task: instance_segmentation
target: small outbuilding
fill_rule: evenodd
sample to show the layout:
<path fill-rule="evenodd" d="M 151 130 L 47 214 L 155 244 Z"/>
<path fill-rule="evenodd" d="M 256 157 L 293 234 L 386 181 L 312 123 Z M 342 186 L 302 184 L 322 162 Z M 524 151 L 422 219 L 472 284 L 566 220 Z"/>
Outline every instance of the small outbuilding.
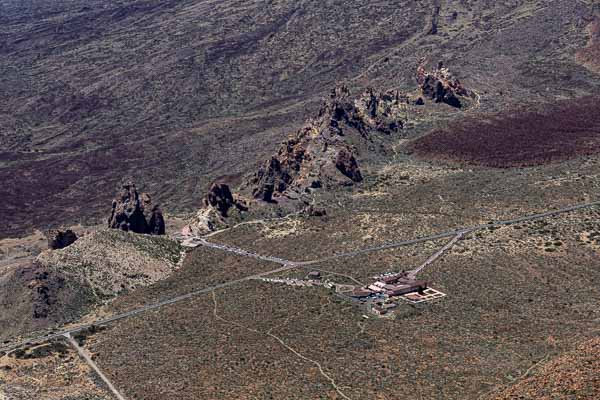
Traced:
<path fill-rule="evenodd" d="M 310 279 L 316 280 L 320 280 L 321 278 L 321 273 L 318 271 L 312 271 L 308 273 L 307 277 Z"/>
<path fill-rule="evenodd" d="M 375 306 L 373 307 L 372 308 L 372 312 L 377 315 L 383 315 L 387 313 L 387 310 L 384 308 L 380 306 Z"/>

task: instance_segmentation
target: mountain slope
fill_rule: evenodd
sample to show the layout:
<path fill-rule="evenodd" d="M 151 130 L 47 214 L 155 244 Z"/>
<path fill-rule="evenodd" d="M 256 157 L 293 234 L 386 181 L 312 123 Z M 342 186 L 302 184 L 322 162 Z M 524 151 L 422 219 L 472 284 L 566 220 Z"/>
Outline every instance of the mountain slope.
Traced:
<path fill-rule="evenodd" d="M 576 349 L 561 355 L 543 364 L 539 370 L 508 388 L 490 397 L 496 400 L 513 399 L 537 399 L 542 400 L 559 399 L 595 399 L 600 391 L 600 378 L 598 374 L 600 367 L 600 338 L 596 338 L 577 345 Z"/>
<path fill-rule="evenodd" d="M 242 182 L 242 174 L 273 151 L 286 132 L 295 131 L 337 81 L 346 81 L 350 87 L 414 88 L 414 69 L 420 57 L 448 60 L 460 78 L 481 94 L 481 111 L 498 109 L 512 103 L 550 101 L 561 96 L 583 95 L 598 89 L 594 74 L 575 62 L 575 53 L 588 42 L 588 26 L 592 19 L 591 1 L 440 1 L 380 1 L 372 2 L 331 0 L 323 2 L 281 0 L 227 1 L 187 0 L 16 2 L 3 0 L 0 19 L 0 171 L 3 224 L 0 228 L 0 236 L 14 235 L 61 220 L 72 221 L 101 216 L 109 203 L 111 189 L 126 175 L 158 194 L 167 209 L 188 209 L 197 206 L 210 180 L 225 176 L 233 183 Z"/>

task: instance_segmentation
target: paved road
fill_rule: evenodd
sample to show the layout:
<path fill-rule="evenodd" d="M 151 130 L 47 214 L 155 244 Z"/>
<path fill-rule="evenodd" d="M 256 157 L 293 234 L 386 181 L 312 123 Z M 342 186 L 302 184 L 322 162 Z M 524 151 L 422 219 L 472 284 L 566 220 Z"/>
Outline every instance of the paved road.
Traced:
<path fill-rule="evenodd" d="M 280 264 L 285 265 L 295 264 L 295 262 L 276 257 L 260 255 L 234 246 L 215 243 L 209 242 L 204 238 L 200 237 L 193 237 L 185 240 L 182 245 L 189 247 L 194 247 L 203 246 L 217 249 L 236 254 L 247 257 L 255 258 L 256 259 Z"/>
<path fill-rule="evenodd" d="M 490 223 L 459 228 L 444 232 L 419 238 L 395 242 L 391 242 L 376 246 L 353 251 L 335 254 L 329 257 L 301 263 L 304 265 L 308 265 L 345 257 L 351 257 L 377 251 L 399 247 L 434 240 L 455 236 L 463 232 L 471 232 L 492 227 L 504 226 L 554 216 L 570 212 L 593 207 L 600 206 L 600 201 L 596 201 L 567 207 L 542 213 L 539 213 L 507 220 L 503 220 Z"/>
<path fill-rule="evenodd" d="M 439 250 L 431 256 L 422 264 L 418 267 L 408 273 L 408 277 L 414 279 L 416 278 L 416 275 L 426 267 L 432 263 L 444 253 L 448 250 L 459 240 L 466 234 L 471 231 L 461 231 L 450 241 Z"/>
<path fill-rule="evenodd" d="M 250 280 L 296 268 L 297 265 L 292 263 L 273 270 L 249 276 L 208 287 L 166 300 L 153 304 L 149 305 L 107 318 L 96 321 L 93 323 L 81 325 L 58 332 L 21 341 L 1 349 L 0 351 L 8 352 L 13 351 L 21 347 L 42 343 L 55 338 L 76 333 L 94 326 L 98 326 L 107 325 L 113 322 L 128 318 L 136 315 L 168 305 L 180 302 L 199 295 L 208 293 L 215 290 L 233 285 Z"/>
<path fill-rule="evenodd" d="M 266 261 L 282 264 L 280 268 L 234 280 L 202 289 L 154 304 L 145 306 L 128 312 L 97 321 L 92 324 L 86 324 L 55 333 L 18 342 L 0 349 L 0 351 L 8 352 L 27 345 L 42 343 L 50 339 L 81 331 L 95 325 L 104 325 L 171 304 L 179 302 L 201 294 L 205 294 L 217 289 L 237 284 L 249 280 L 292 269 L 301 266 L 306 266 L 344 257 L 350 257 L 376 251 L 408 245 L 458 235 L 465 232 L 470 232 L 491 227 L 504 226 L 544 218 L 600 205 L 599 201 L 566 207 L 551 211 L 491 223 L 456 229 L 420 238 L 389 243 L 356 251 L 341 253 L 317 260 L 298 262 L 290 261 L 275 257 L 263 256 L 235 247 L 212 243 L 203 238 L 188 238 L 190 244 L 198 243 L 190 247 L 195 247 L 200 245 L 218 249 L 225 251 Z"/>
<path fill-rule="evenodd" d="M 334 255 L 315 260 L 303 262 L 303 265 L 308 265 L 315 264 L 340 258 L 352 257 L 377 251 L 410 245 L 423 242 L 434 240 L 457 235 L 461 230 L 452 230 L 454 231 L 443 232 L 443 233 L 422 237 L 420 238 L 388 243 L 376 246 L 348 252 L 334 254 Z"/>
<path fill-rule="evenodd" d="M 101 371 L 97 365 L 92 359 L 90 355 L 73 339 L 69 333 L 63 334 L 63 336 L 68 340 L 71 345 L 79 354 L 86 362 L 97 374 L 105 383 L 109 389 L 114 395 L 118 400 L 125 400 L 124 396 L 118 391 L 112 383 Z"/>

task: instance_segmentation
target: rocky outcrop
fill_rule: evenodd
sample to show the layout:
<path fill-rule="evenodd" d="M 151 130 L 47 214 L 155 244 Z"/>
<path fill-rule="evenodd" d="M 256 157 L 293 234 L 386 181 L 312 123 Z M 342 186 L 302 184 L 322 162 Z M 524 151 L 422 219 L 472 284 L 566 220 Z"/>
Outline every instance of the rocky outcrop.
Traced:
<path fill-rule="evenodd" d="M 341 86 L 332 90 L 330 97 L 321 108 L 316 118 L 310 120 L 298 131 L 287 138 L 281 145 L 277 153 L 268 159 L 247 182 L 252 189 L 253 197 L 266 202 L 272 202 L 284 196 L 290 197 L 291 192 L 303 193 L 329 185 L 351 185 L 363 180 L 357 159 L 357 145 L 370 143 L 373 134 L 390 135 L 400 131 L 403 125 L 403 107 L 407 100 L 394 90 L 379 94 L 370 88 L 358 98 L 352 99 L 347 87 Z"/>
<path fill-rule="evenodd" d="M 424 61 L 421 62 L 417 70 L 417 82 L 424 97 L 433 100 L 437 103 L 445 103 L 453 107 L 462 108 L 464 99 L 470 96 L 470 92 L 462 85 L 458 79 L 452 76 L 448 69 L 444 67 L 441 61 L 435 70 L 431 71 L 426 70 Z"/>
<path fill-rule="evenodd" d="M 165 235 L 165 223 L 162 211 L 158 205 L 157 205 L 152 208 L 152 211 L 148 223 L 147 233 L 154 235 Z"/>
<path fill-rule="evenodd" d="M 78 312 L 88 307 L 94 300 L 93 292 L 89 288 L 86 282 L 79 281 L 71 274 L 41 265 L 36 260 L 14 268 L 9 269 L 0 275 L 0 314 L 4 317 L 3 330 L 0 334 L 4 338 L 6 334 L 19 335 L 28 331 L 37 330 L 55 323 L 62 323 L 76 316 Z M 42 254 L 50 256 L 61 253 L 48 251 Z M 15 322 L 6 326 L 6 320 Z M 74 246 L 70 246 L 64 250 L 68 251 Z"/>
<path fill-rule="evenodd" d="M 242 211 L 246 211 L 247 209 L 246 205 L 238 199 L 235 199 L 228 185 L 223 183 L 213 183 L 210 188 L 208 193 L 203 200 L 204 207 L 213 207 L 223 218 L 227 218 L 230 209 L 234 207 Z"/>
<path fill-rule="evenodd" d="M 48 248 L 53 250 L 65 248 L 75 242 L 78 238 L 75 232 L 69 229 L 65 230 L 56 229 L 52 229 L 47 232 Z"/>
<path fill-rule="evenodd" d="M 357 162 L 353 154 L 346 149 L 341 149 L 338 153 L 336 159 L 335 165 L 338 170 L 345 176 L 349 178 L 354 182 L 361 182 L 363 179 Z"/>
<path fill-rule="evenodd" d="M 58 292 L 64 288 L 65 284 L 65 278 L 58 273 L 54 273 L 42 267 L 35 265 L 29 268 L 26 268 L 20 271 L 24 278 L 26 277 L 28 281 L 28 287 L 32 292 L 32 299 L 33 312 L 32 317 L 35 319 L 48 318 L 51 311 L 57 302 L 58 298 Z"/>
<path fill-rule="evenodd" d="M 403 105 L 408 104 L 408 97 L 400 95 L 399 91 L 391 90 L 378 94 L 370 87 L 353 103 L 358 112 L 358 120 L 361 121 L 360 127 L 362 132 L 368 135 L 375 132 L 389 135 L 400 132 L 403 127 L 403 121 L 404 117 L 403 110 Z"/>
<path fill-rule="evenodd" d="M 275 191 L 276 180 L 282 180 L 283 177 L 290 174 L 284 175 L 281 170 L 281 163 L 276 157 L 272 157 L 268 162 L 261 166 L 259 168 L 255 175 L 254 179 L 257 185 L 253 191 L 253 196 L 258 199 L 268 202 L 272 201 L 273 195 Z M 282 189 L 285 189 L 285 180 L 283 183 Z"/>
<path fill-rule="evenodd" d="M 213 183 L 203 201 L 203 206 L 195 215 L 187 226 L 183 228 L 182 233 L 185 235 L 197 235 L 211 232 L 219 228 L 223 228 L 229 226 L 229 220 L 233 213 L 239 216 L 241 212 L 247 211 L 248 207 L 245 201 L 238 196 L 234 195 L 228 185 L 223 183 Z"/>
<path fill-rule="evenodd" d="M 322 217 L 327 215 L 327 213 L 326 209 L 321 207 L 317 207 L 313 205 L 309 205 L 305 210 L 305 214 L 311 217 Z"/>
<path fill-rule="evenodd" d="M 139 194 L 134 183 L 126 183 L 122 187 L 117 197 L 113 200 L 111 214 L 108 221 L 109 228 L 118 229 L 125 231 L 130 231 L 136 233 L 163 235 L 165 234 L 165 224 L 161 209 L 158 205 L 152 206 L 151 196 L 146 193 Z"/>
<path fill-rule="evenodd" d="M 434 3 L 434 7 L 431 19 L 430 27 L 427 33 L 430 35 L 436 35 L 438 32 L 438 28 L 440 13 L 441 9 L 440 0 L 435 0 Z"/>

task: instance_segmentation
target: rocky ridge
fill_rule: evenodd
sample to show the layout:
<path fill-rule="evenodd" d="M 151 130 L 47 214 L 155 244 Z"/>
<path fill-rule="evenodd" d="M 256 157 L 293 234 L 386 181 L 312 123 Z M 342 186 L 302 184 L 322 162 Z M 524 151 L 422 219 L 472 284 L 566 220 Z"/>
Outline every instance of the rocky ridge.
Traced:
<path fill-rule="evenodd" d="M 403 125 L 403 106 L 408 101 L 395 90 L 377 94 L 373 89 L 369 89 L 354 101 L 347 87 L 341 86 L 333 89 L 329 98 L 321 108 L 316 118 L 310 120 L 299 130 L 287 138 L 281 145 L 277 153 L 260 166 L 258 170 L 247 182 L 255 199 L 267 202 L 276 202 L 283 197 L 298 198 L 298 196 L 311 190 L 332 185 L 352 185 L 362 181 L 363 177 L 359 166 L 357 144 L 370 142 L 373 135 L 389 135 L 399 132 Z"/>
<path fill-rule="evenodd" d="M 108 299 L 124 290 L 130 290 L 153 283 L 166 277 L 174 270 L 180 257 L 179 246 L 173 241 L 165 237 L 158 237 L 147 235 L 136 235 L 129 232 L 121 232 L 114 230 L 100 230 L 84 236 L 72 245 L 62 250 L 44 252 L 37 257 L 36 263 L 49 269 L 58 271 L 63 274 L 71 275 L 83 284 L 89 285 L 100 299 Z"/>
<path fill-rule="evenodd" d="M 177 242 L 164 236 L 144 235 L 104 228 L 96 231 L 88 232 L 70 245 L 61 249 L 50 249 L 42 252 L 38 255 L 20 259 L 0 270 L 0 339 L 64 323 L 80 317 L 104 301 L 109 301 L 123 292 L 150 285 L 165 278 L 178 268 L 178 263 L 181 258 L 181 249 Z"/>
<path fill-rule="evenodd" d="M 333 82 L 347 80 L 364 85 L 379 85 L 389 81 L 404 87 L 415 78 L 409 71 L 420 56 L 449 57 L 478 92 L 490 85 L 505 94 L 483 105 L 493 111 L 529 100 L 542 102 L 595 90 L 597 77 L 572 65 L 572 51 L 585 43 L 592 0 L 547 2 L 539 0 L 441 2 L 439 12 L 432 2 L 376 2 L 350 1 L 334 9 L 339 23 L 331 23 L 332 4 L 324 2 L 301 2 L 286 0 L 268 3 L 250 2 L 240 9 L 238 2 L 224 0 L 216 7 L 171 0 L 148 2 L 78 0 L 56 1 L 3 1 L 1 63 L 6 79 L 2 79 L 1 120 L 3 162 L 0 174 L 5 212 L 0 237 L 18 236 L 60 221 L 65 224 L 106 215 L 107 195 L 122 176 L 132 174 L 141 181 L 154 180 L 166 184 L 160 198 L 184 213 L 202 200 L 193 187 L 204 186 L 223 174 L 240 175 L 265 154 L 252 144 L 278 145 L 282 126 L 289 132 L 306 118 L 305 113 Z M 232 123 L 230 117 L 250 118 L 251 123 Z M 435 22 L 436 35 L 425 35 Z"/>

